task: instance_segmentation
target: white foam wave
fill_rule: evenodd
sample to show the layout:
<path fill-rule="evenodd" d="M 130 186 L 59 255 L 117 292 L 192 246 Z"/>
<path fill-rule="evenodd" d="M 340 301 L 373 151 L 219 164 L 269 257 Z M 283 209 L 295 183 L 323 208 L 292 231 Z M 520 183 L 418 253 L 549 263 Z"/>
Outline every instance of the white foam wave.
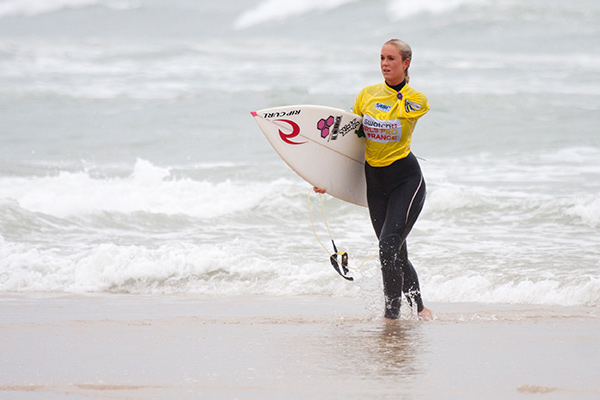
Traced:
<path fill-rule="evenodd" d="M 306 261 L 301 264 L 288 263 L 281 257 L 264 254 L 262 250 L 250 242 L 233 241 L 214 245 L 181 242 L 152 247 L 136 245 L 125 246 L 112 243 L 105 243 L 69 254 L 56 249 L 38 249 L 22 244 L 5 242 L 0 235 L 0 291 L 43 292 L 105 292 L 142 294 L 163 293 L 194 293 L 210 295 L 229 295 L 252 294 L 285 295 L 313 294 L 346 295 L 356 293 L 357 287 L 340 284 L 339 279 L 324 263 Z"/>
<path fill-rule="evenodd" d="M 528 227 L 537 231 L 537 227 L 544 226 L 554 223 L 559 223 L 563 224 L 563 230 L 581 231 L 585 226 L 592 228 L 600 226 L 600 198 L 596 195 L 587 193 L 577 192 L 567 195 L 554 196 L 542 193 L 514 192 L 507 194 L 505 188 L 494 190 L 482 187 L 467 186 L 448 183 L 438 184 L 431 183 L 425 208 L 433 220 L 446 220 L 450 218 L 463 218 L 459 224 L 470 223 L 475 224 L 483 218 L 494 218 L 496 223 L 503 226 L 497 227 L 497 232 L 507 231 L 514 221 L 519 221 L 521 227 Z"/>
<path fill-rule="evenodd" d="M 567 210 L 568 214 L 578 218 L 591 227 L 596 227 L 600 226 L 600 196 L 587 195 L 576 198 L 573 205 Z"/>
<path fill-rule="evenodd" d="M 243 29 L 269 21 L 276 20 L 284 20 L 290 17 L 301 15 L 314 11 L 331 10 L 346 4 L 358 1 L 356 0 L 297 0 L 293 1 L 283 0 L 266 0 L 254 8 L 243 13 L 234 21 L 234 29 Z"/>
<path fill-rule="evenodd" d="M 530 221 L 535 224 L 566 219 L 574 226 L 580 223 L 591 226 L 598 226 L 600 219 L 597 177 L 600 173 L 600 149 L 592 147 L 561 148 L 553 152 L 515 154 L 499 158 L 483 152 L 468 159 L 446 159 L 430 160 L 422 165 L 430 187 L 426 207 L 429 212 L 442 214 L 475 211 L 474 217 L 497 212 L 500 218 L 516 218 L 517 213 L 521 221 Z"/>
<path fill-rule="evenodd" d="M 438 275 L 427 279 L 422 279 L 422 284 L 426 290 L 427 297 L 430 301 L 453 302 L 471 302 L 517 304 L 535 304 L 573 306 L 578 305 L 596 306 L 600 305 L 600 277 L 591 275 L 574 277 L 570 279 L 548 278 L 513 280 L 503 282 L 497 278 L 484 274 L 452 277 Z"/>
<path fill-rule="evenodd" d="M 255 294 L 272 295 L 328 295 L 362 297 L 373 299 L 381 299 L 380 276 L 376 268 L 366 267 L 364 271 L 351 273 L 358 280 L 351 284 L 340 279 L 316 251 L 306 251 L 302 260 L 292 260 L 286 252 L 273 253 L 270 247 L 262 247 L 251 241 L 235 240 L 218 244 L 207 244 L 187 242 L 167 243 L 155 247 L 106 243 L 65 254 L 64 250 L 35 248 L 24 244 L 7 242 L 0 235 L 0 291 L 35 292 L 66 292 L 71 293 L 104 292 L 140 294 L 184 294 L 225 295 Z M 564 278 L 541 273 L 526 279 L 509 279 L 503 274 L 465 272 L 448 275 L 429 275 L 423 266 L 420 270 L 422 288 L 427 302 L 468 302 L 516 304 L 535 304 L 573 306 L 600 306 L 600 278 L 593 274 Z"/>
<path fill-rule="evenodd" d="M 139 8 L 139 2 L 134 2 L 126 0 L 110 0 L 106 1 L 98 0 L 5 0 L 0 5 L 0 18 L 12 16 L 32 16 L 41 15 L 71 9 L 79 9 L 94 6 L 102 6 L 116 10 L 125 10 Z"/>
<path fill-rule="evenodd" d="M 484 3 L 487 0 L 424 0 L 420 1 L 408 0 L 390 0 L 388 6 L 388 10 L 393 19 L 405 19 L 420 13 L 426 13 L 439 14 L 455 10 L 465 5 L 478 4 Z"/>
<path fill-rule="evenodd" d="M 173 178 L 169 168 L 158 167 L 145 160 L 138 160 L 131 175 L 127 177 L 95 178 L 88 172 L 61 172 L 57 175 L 44 177 L 14 177 L 1 179 L 0 198 L 16 200 L 20 207 L 28 211 L 41 213 L 61 218 L 71 216 L 96 214 L 104 212 L 134 213 L 143 212 L 171 215 L 182 214 L 200 218 L 217 217 L 239 211 L 259 204 L 269 190 L 261 185 L 238 183 L 227 181 L 220 182 L 198 181 L 187 178 Z"/>

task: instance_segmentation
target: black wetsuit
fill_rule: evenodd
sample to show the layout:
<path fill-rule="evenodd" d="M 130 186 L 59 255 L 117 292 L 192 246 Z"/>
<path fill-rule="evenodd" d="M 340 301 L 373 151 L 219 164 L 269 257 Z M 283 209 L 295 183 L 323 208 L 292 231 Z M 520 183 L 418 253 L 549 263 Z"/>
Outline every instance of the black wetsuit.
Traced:
<path fill-rule="evenodd" d="M 370 215 L 374 229 L 379 240 L 380 256 L 386 305 L 385 316 L 389 318 L 398 318 L 402 293 L 405 294 L 410 304 L 416 304 L 418 313 L 424 308 L 421 296 L 417 273 L 408 259 L 406 239 L 423 207 L 426 191 L 426 187 L 418 161 L 411 152 L 407 157 L 398 160 L 388 166 L 382 167 L 373 167 L 366 163 L 365 167 L 367 187 L 367 197 Z"/>
<path fill-rule="evenodd" d="M 422 209 L 425 197 L 425 184 L 418 161 L 410 151 L 410 143 L 416 122 L 430 109 L 427 100 L 423 94 L 409 87 L 406 81 L 394 86 L 385 83 L 368 86 L 362 89 L 355 100 L 353 111 L 363 116 L 363 130 L 366 138 L 365 165 L 368 204 L 373 226 L 379 241 L 381 265 L 386 306 L 384 315 L 388 318 L 399 318 L 402 294 L 406 295 L 410 305 L 414 304 L 420 313 L 424 308 L 417 275 L 407 256 L 406 239 Z"/>

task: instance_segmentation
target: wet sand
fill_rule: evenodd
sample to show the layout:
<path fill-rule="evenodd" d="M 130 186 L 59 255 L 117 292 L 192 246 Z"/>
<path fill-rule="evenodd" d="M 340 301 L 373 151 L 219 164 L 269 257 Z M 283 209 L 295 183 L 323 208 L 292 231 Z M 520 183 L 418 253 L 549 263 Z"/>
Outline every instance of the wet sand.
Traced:
<path fill-rule="evenodd" d="M 531 399 L 595 399 L 600 398 L 600 312 L 599 308 L 465 304 L 430 304 L 436 315 L 435 321 L 418 321 L 411 317 L 387 323 L 361 299 L 318 297 L 258 297 L 210 298 L 183 296 L 5 294 L 0 296 L 0 399 L 283 399 Z"/>

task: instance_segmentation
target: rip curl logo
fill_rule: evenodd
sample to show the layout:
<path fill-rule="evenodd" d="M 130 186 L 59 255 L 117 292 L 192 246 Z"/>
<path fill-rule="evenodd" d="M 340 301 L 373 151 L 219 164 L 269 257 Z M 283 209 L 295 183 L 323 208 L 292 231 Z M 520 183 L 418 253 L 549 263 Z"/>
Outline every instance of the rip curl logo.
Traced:
<path fill-rule="evenodd" d="M 420 105 L 417 103 L 407 100 L 405 102 L 405 110 L 407 113 L 411 111 L 417 111 L 421 109 L 421 105 Z"/>
<path fill-rule="evenodd" d="M 317 125 L 317 129 L 321 132 L 321 136 L 323 139 L 327 138 L 329 142 L 329 140 L 336 140 L 338 136 L 339 128 L 341 122 L 342 116 L 329 116 L 328 118 L 324 118 L 318 121 Z"/>
<path fill-rule="evenodd" d="M 288 123 L 293 130 L 289 133 L 285 133 L 279 128 L 279 135 L 282 140 L 286 143 L 292 145 L 299 145 L 307 143 L 305 142 L 297 142 L 290 140 L 296 137 L 300 134 L 300 128 L 297 123 L 293 121 L 285 119 L 278 119 L 274 121 Z"/>

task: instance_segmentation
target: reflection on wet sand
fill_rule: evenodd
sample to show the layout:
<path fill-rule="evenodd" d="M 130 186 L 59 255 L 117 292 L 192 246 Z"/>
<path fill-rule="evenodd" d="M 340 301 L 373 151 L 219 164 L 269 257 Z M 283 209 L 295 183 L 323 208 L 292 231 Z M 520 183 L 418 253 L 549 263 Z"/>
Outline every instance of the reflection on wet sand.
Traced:
<path fill-rule="evenodd" d="M 406 321 L 397 320 L 393 321 L 385 322 L 379 327 L 379 332 L 376 332 L 376 346 L 373 347 L 373 358 L 378 362 L 381 375 L 402 375 L 411 376 L 419 374 L 420 370 L 419 355 L 424 348 L 423 343 L 423 338 L 420 332 L 422 328 L 422 324 L 414 321 Z"/>
<path fill-rule="evenodd" d="M 327 352 L 331 362 L 329 373 L 342 373 L 382 381 L 389 381 L 390 377 L 398 377 L 397 384 L 410 383 L 415 377 L 424 373 L 421 357 L 428 349 L 428 344 L 422 333 L 422 322 L 402 320 L 388 321 L 377 320 L 354 325 L 342 326 L 341 339 Z"/>

